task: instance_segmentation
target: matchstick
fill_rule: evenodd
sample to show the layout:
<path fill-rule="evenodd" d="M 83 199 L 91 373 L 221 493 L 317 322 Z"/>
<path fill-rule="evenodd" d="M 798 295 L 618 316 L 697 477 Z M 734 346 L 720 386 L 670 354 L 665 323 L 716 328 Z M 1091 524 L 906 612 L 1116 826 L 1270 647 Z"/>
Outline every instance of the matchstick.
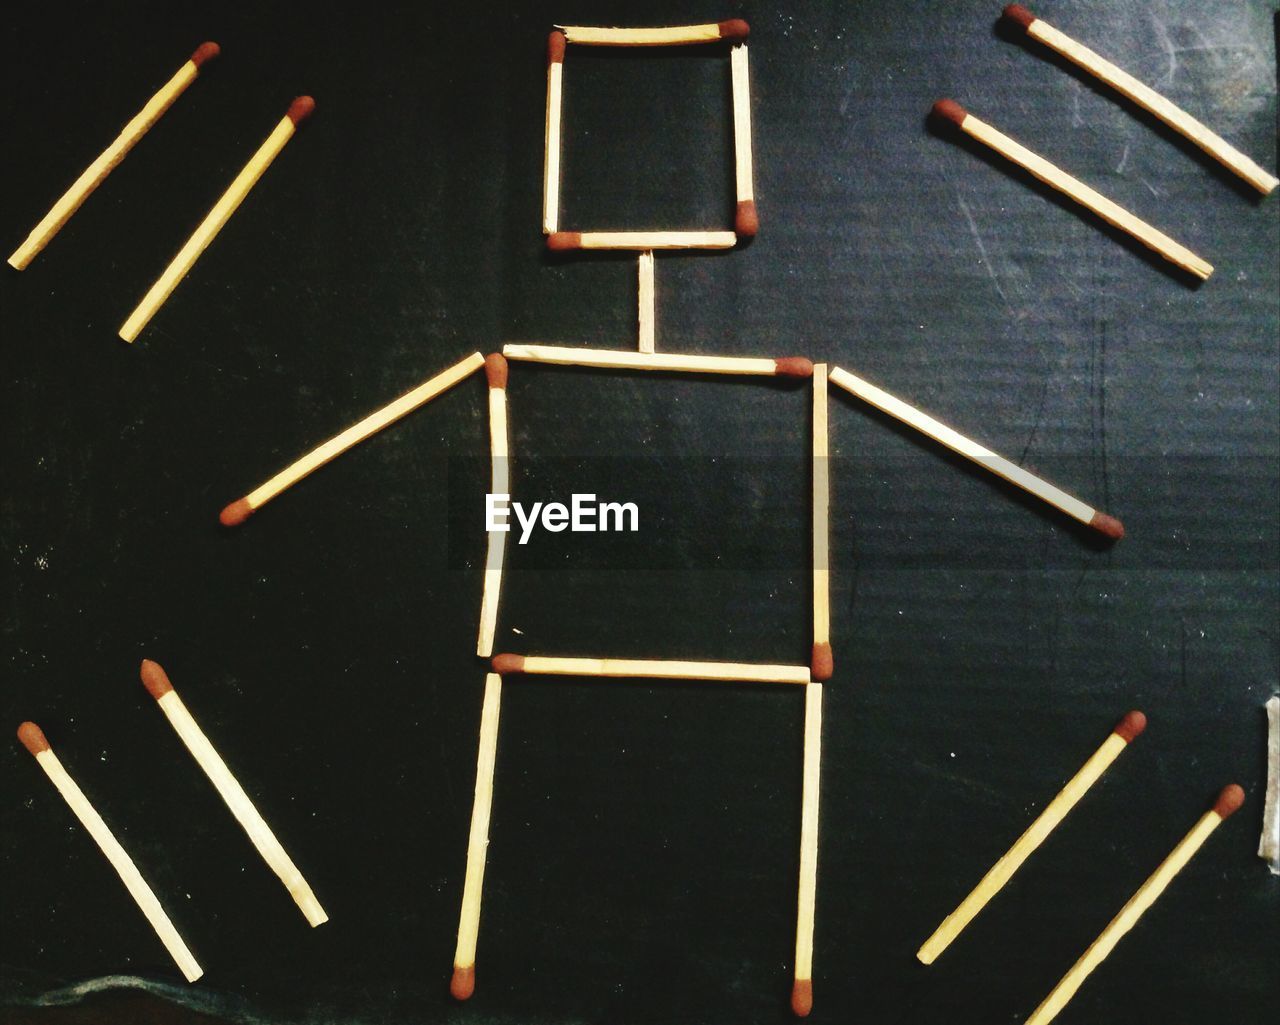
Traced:
<path fill-rule="evenodd" d="M 653 353 L 655 349 L 656 319 L 655 270 L 655 258 L 652 249 L 640 252 L 638 259 L 638 319 L 639 335 L 638 350 L 642 353 Z"/>
<path fill-rule="evenodd" d="M 922 964 L 931 964 L 1000 890 L 1104 773 L 1118 756 L 1146 727 L 1146 717 L 1141 711 L 1129 711 L 1103 743 L 1003 856 L 999 859 L 961 903 L 939 926 L 916 954 Z"/>
<path fill-rule="evenodd" d="M 623 250 L 730 249 L 737 243 L 738 237 L 733 231 L 647 231 L 579 232 L 556 231 L 547 236 L 546 245 L 552 251 L 595 250 Z"/>
<path fill-rule="evenodd" d="M 806 686 L 801 838 L 795 966 L 791 1004 L 794 1015 L 806 1018 L 813 1007 L 812 964 L 817 867 L 823 684 L 815 682 Z"/>
<path fill-rule="evenodd" d="M 502 674 L 560 675 L 611 678 L 632 678 L 806 684 L 810 682 L 809 668 L 804 666 L 663 660 L 527 656 L 512 654 L 498 654 L 492 660 L 493 671 Z"/>
<path fill-rule="evenodd" d="M 811 677 L 818 681 L 828 680 L 833 672 L 833 653 L 830 641 L 829 546 L 829 510 L 828 369 L 825 363 L 815 364 L 813 376 L 812 478 L 813 592 L 813 642 L 811 656 Z"/>
<path fill-rule="evenodd" d="M 281 880 L 310 925 L 315 928 L 329 919 L 307 882 L 283 848 L 252 802 L 185 706 L 162 667 L 150 660 L 143 659 L 140 670 L 142 683 L 157 703 L 185 745 L 242 827 L 266 863 Z"/>
<path fill-rule="evenodd" d="M 285 490 L 352 447 L 405 416 L 468 377 L 481 367 L 486 360 L 476 351 L 388 405 L 378 410 L 302 457 L 242 498 L 227 505 L 220 514 L 220 523 L 229 527 L 243 523 L 252 513 Z"/>
<path fill-rule="evenodd" d="M 85 170 L 59 199 L 7 261 L 14 269 L 23 270 L 52 239 L 91 194 L 197 77 L 201 67 L 221 53 L 218 44 L 210 41 L 202 43 L 164 86 L 152 96 L 139 113 L 124 127 L 116 138 Z"/>
<path fill-rule="evenodd" d="M 1038 18 L 1022 5 L 1012 4 L 1004 8 L 1003 14 L 1008 21 L 1024 29 L 1029 36 L 1048 47 L 1108 85 L 1188 139 L 1264 195 L 1273 190 L 1280 181 L 1189 114 L 1115 65 Z"/>
<path fill-rule="evenodd" d="M 934 115 L 957 126 L 969 136 L 983 143 L 1054 189 L 1068 196 L 1113 226 L 1127 233 L 1172 263 L 1204 281 L 1214 272 L 1211 265 L 1166 235 L 1049 162 L 969 113 L 952 99 L 938 100 L 933 107 Z"/>
<path fill-rule="evenodd" d="M 559 206 L 563 67 L 566 39 L 562 32 L 554 31 L 549 34 L 544 165 L 544 195 L 543 226 L 544 234 L 551 235 L 557 231 Z"/>
<path fill-rule="evenodd" d="M 527 344 L 508 344 L 503 346 L 503 355 L 512 360 L 564 365 L 617 369 L 740 375 L 810 377 L 813 372 L 813 364 L 804 357 L 762 358 L 732 357 L 647 353 Z"/>
<path fill-rule="evenodd" d="M 510 487 L 506 389 L 508 370 L 507 362 L 501 354 L 492 354 L 485 359 L 485 369 L 489 387 L 490 444 L 491 456 L 491 483 L 490 494 L 510 494 Z M 488 658 L 492 653 L 501 588 L 507 533 L 502 531 L 489 531 L 488 536 L 477 650 L 477 656 Z"/>
<path fill-rule="evenodd" d="M 475 959 L 489 832 L 500 708 L 502 677 L 496 673 L 488 673 L 486 677 L 477 762 L 477 768 L 463 896 L 450 990 L 455 999 L 466 1000 L 473 994 L 475 986 Z"/>
<path fill-rule="evenodd" d="M 749 79 L 748 66 L 748 49 L 745 43 L 732 48 L 731 55 L 731 72 L 734 130 L 736 197 L 735 232 L 740 237 L 754 237 L 758 231 L 758 217 L 754 200 Z"/>
<path fill-rule="evenodd" d="M 1237 784 L 1230 784 L 1222 790 L 1213 808 L 1206 812 L 1193 828 L 1181 841 L 1127 903 L 1027 1020 L 1025 1025 L 1048 1025 L 1065 1006 L 1088 976 L 1109 954 L 1123 936 L 1132 929 L 1145 911 L 1152 905 L 1218 826 L 1242 805 L 1245 794 Z"/>
<path fill-rule="evenodd" d="M 830 381 L 858 398 L 940 443 L 952 451 L 1017 486 L 1114 541 L 1124 537 L 1124 527 L 1120 520 L 1088 505 L 952 429 L 879 388 L 839 367 L 830 371 Z"/>
<path fill-rule="evenodd" d="M 726 40 L 731 41 L 745 39 L 749 33 L 748 23 L 740 18 L 717 23 L 655 28 L 629 28 L 570 26 L 558 26 L 568 42 L 580 45 L 629 47 L 683 45 L 710 43 Z"/>
<path fill-rule="evenodd" d="M 85 828 L 100 848 L 151 925 L 188 982 L 194 982 L 202 976 L 203 971 L 168 917 L 150 887 L 101 817 L 57 758 L 40 728 L 32 722 L 23 722 L 17 731 L 19 739 L 35 758 Z"/>
<path fill-rule="evenodd" d="M 1274 695 L 1265 704 L 1268 726 L 1266 787 L 1264 797 L 1263 825 L 1258 848 L 1258 856 L 1266 861 L 1271 874 L 1280 876 L 1280 697 Z"/>
<path fill-rule="evenodd" d="M 302 96 L 295 99 L 280 122 L 241 171 L 119 330 L 119 337 L 128 342 L 133 342 L 233 214 L 258 180 L 294 134 L 297 126 L 313 112 L 316 102 L 309 96 Z"/>

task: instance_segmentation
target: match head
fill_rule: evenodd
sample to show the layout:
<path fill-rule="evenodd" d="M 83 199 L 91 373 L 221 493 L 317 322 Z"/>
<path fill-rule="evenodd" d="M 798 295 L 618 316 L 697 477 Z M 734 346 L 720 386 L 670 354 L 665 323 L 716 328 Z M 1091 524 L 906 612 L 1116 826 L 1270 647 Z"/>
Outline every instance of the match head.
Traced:
<path fill-rule="evenodd" d="M 1025 30 L 1029 29 L 1032 23 L 1037 19 L 1025 6 L 1016 3 L 1007 5 L 1002 12 L 1005 19 Z"/>
<path fill-rule="evenodd" d="M 204 64 L 220 55 L 220 47 L 216 42 L 210 41 L 206 41 L 199 45 L 190 58 L 191 62 L 198 68 L 201 68 Z"/>
<path fill-rule="evenodd" d="M 1123 524 L 1119 519 L 1100 511 L 1096 511 L 1090 521 L 1089 526 L 1112 540 L 1117 541 L 1125 536 L 1125 530 Z"/>
<path fill-rule="evenodd" d="M 756 207 L 754 200 L 744 200 L 737 203 L 735 217 L 735 233 L 740 237 L 753 238 L 758 232 L 759 223 Z"/>
<path fill-rule="evenodd" d="M 143 684 L 152 697 L 158 700 L 167 693 L 172 691 L 173 687 L 164 669 L 157 663 L 148 659 L 143 659 L 140 668 L 140 677 Z"/>
<path fill-rule="evenodd" d="M 312 96 L 304 95 L 296 98 L 291 104 L 286 115 L 296 127 L 313 113 L 316 105 Z"/>
<path fill-rule="evenodd" d="M 717 23 L 721 39 L 735 41 L 745 40 L 748 36 L 750 31 L 748 22 L 742 19 L 731 19 Z"/>
<path fill-rule="evenodd" d="M 1239 785 L 1233 783 L 1225 787 L 1218 796 L 1214 806 L 1214 811 L 1223 819 L 1227 818 L 1240 808 L 1245 799 L 1245 793 Z"/>
<path fill-rule="evenodd" d="M 833 674 L 834 667 L 832 646 L 828 641 L 813 644 L 811 656 L 811 678 L 815 681 L 821 682 L 829 680 Z"/>
<path fill-rule="evenodd" d="M 548 34 L 548 64 L 563 64 L 567 40 L 565 34 L 557 29 Z"/>
<path fill-rule="evenodd" d="M 556 231 L 547 236 L 546 243 L 548 250 L 555 251 L 566 251 L 581 249 L 581 232 L 574 232 Z"/>
<path fill-rule="evenodd" d="M 456 1000 L 465 1001 L 473 995 L 475 986 L 475 969 L 474 965 L 465 967 L 455 966 L 453 972 L 450 985 L 450 993 Z"/>
<path fill-rule="evenodd" d="M 775 359 L 775 373 L 780 376 L 787 376 L 801 378 L 813 377 L 813 364 L 809 359 L 802 357 L 784 357 Z"/>
<path fill-rule="evenodd" d="M 219 515 L 219 520 L 222 525 L 228 527 L 238 526 L 250 517 L 254 510 L 245 497 L 231 503 L 224 508 Z"/>
<path fill-rule="evenodd" d="M 1119 736 L 1127 742 L 1131 742 L 1144 731 L 1147 725 L 1147 717 L 1140 710 L 1133 710 L 1126 714 L 1122 720 L 1114 727 L 1113 733 Z"/>
<path fill-rule="evenodd" d="M 26 721 L 21 724 L 17 731 L 17 736 L 30 753 L 34 755 L 50 750 L 50 746 L 41 729 L 34 722 Z"/>
<path fill-rule="evenodd" d="M 795 1016 L 800 1017 L 807 1017 L 813 1008 L 812 979 L 795 979 L 791 996 L 791 1007 Z"/>
<path fill-rule="evenodd" d="M 491 662 L 493 671 L 501 675 L 513 673 L 519 673 L 523 671 L 525 661 L 524 656 L 513 654 L 505 653 L 494 656 Z"/>
<path fill-rule="evenodd" d="M 934 117 L 951 123 L 960 128 L 967 116 L 967 111 L 958 103 L 948 98 L 944 98 L 934 104 L 931 112 Z"/>
<path fill-rule="evenodd" d="M 508 378 L 508 363 L 504 356 L 498 353 L 492 353 L 485 358 L 485 372 L 489 388 L 505 389 Z"/>

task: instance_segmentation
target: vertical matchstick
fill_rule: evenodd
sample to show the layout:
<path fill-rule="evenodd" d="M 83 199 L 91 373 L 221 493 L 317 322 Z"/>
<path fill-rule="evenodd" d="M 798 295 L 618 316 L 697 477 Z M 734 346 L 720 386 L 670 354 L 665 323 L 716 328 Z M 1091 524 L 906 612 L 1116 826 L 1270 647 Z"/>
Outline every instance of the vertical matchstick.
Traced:
<path fill-rule="evenodd" d="M 549 34 L 548 47 L 547 93 L 545 131 L 543 231 L 547 236 L 557 232 L 560 180 L 561 126 L 563 62 L 565 54 L 566 40 L 564 33 L 556 29 Z"/>
<path fill-rule="evenodd" d="M 812 964 L 819 823 L 819 805 L 823 684 L 810 682 L 806 687 L 800 869 L 799 878 L 795 966 L 791 1005 L 795 1016 L 806 1017 L 812 1009 Z"/>
<path fill-rule="evenodd" d="M 1148 908 L 1153 904 L 1219 825 L 1242 805 L 1245 794 L 1237 784 L 1230 784 L 1222 790 L 1213 807 L 1205 814 L 1144 883 L 1027 1020 L 1025 1025 L 1048 1025 L 1066 1005 L 1085 980 L 1111 952 L 1123 936 L 1129 932 Z"/>
<path fill-rule="evenodd" d="M 1136 710 L 1128 713 L 1086 763 L 1053 799 L 1006 853 L 999 859 L 955 910 L 939 926 L 917 953 L 917 958 L 925 965 L 931 964 L 1000 890 L 1109 767 L 1116 758 L 1146 727 L 1146 715 Z"/>
<path fill-rule="evenodd" d="M 104 854 L 176 963 L 189 983 L 202 977 L 203 971 L 168 917 L 150 887 L 100 816 L 57 758 L 40 728 L 32 722 L 23 722 L 17 731 L 19 739 L 32 754 Z"/>
<path fill-rule="evenodd" d="M 652 354 L 655 350 L 656 320 L 655 265 L 655 258 L 652 250 L 640 252 L 638 260 L 638 300 L 639 352 Z"/>
<path fill-rule="evenodd" d="M 311 926 L 315 927 L 328 921 L 328 917 L 308 884 L 218 753 L 213 747 L 176 692 L 163 668 L 153 661 L 143 659 L 139 675 L 147 690 L 155 699 L 172 726 L 242 827 L 266 863 L 280 879 Z"/>
<path fill-rule="evenodd" d="M 833 654 L 830 637 L 829 556 L 829 491 L 828 368 L 826 364 L 815 364 L 813 376 L 812 501 L 813 569 L 813 642 L 811 656 L 811 677 L 818 681 L 828 680 L 833 672 Z"/>
<path fill-rule="evenodd" d="M 24 270 L 36 255 L 46 246 L 83 203 L 196 78 L 202 66 L 220 54 L 218 43 L 204 41 L 161 89 L 155 93 L 138 114 L 123 128 L 118 136 L 89 166 L 60 198 L 8 260 L 9 265 L 18 270 Z"/>
<path fill-rule="evenodd" d="M 510 495 L 509 454 L 506 393 L 508 365 L 504 357 L 496 353 L 488 356 L 484 362 L 489 389 L 490 448 L 491 452 L 491 495 Z M 477 650 L 478 657 L 489 658 L 492 654 L 501 589 L 507 532 L 501 531 L 489 531 L 488 536 Z"/>
<path fill-rule="evenodd" d="M 313 112 L 316 102 L 309 96 L 302 96 L 295 99 L 280 122 L 241 171 L 119 330 L 119 337 L 132 343 L 220 231 L 256 183 L 294 134 L 297 126 Z"/>
<path fill-rule="evenodd" d="M 502 676 L 490 672 L 486 677 L 477 763 L 477 771 L 469 839 L 464 889 L 450 990 L 455 999 L 466 1000 L 473 994 L 475 986 L 475 959 L 485 864 L 488 843 L 502 683 Z"/>
<path fill-rule="evenodd" d="M 731 69 L 734 128 L 736 191 L 737 204 L 735 222 L 735 231 L 738 236 L 751 237 L 758 233 L 758 217 L 754 199 L 748 54 L 747 44 L 743 43 L 733 47 L 731 51 Z"/>

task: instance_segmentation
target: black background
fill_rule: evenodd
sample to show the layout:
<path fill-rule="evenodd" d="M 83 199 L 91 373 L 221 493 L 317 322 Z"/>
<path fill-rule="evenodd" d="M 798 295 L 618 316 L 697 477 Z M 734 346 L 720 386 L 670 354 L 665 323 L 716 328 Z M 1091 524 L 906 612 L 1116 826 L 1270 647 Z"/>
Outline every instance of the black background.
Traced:
<path fill-rule="evenodd" d="M 473 653 L 483 558 L 485 387 L 478 376 L 315 475 L 232 532 L 216 512 L 295 457 L 467 353 L 518 340 L 631 348 L 635 335 L 634 258 L 548 258 L 540 230 L 546 33 L 554 22 L 645 25 L 749 17 L 759 239 L 731 254 L 658 257 L 659 350 L 809 357 L 845 365 L 1125 520 L 1130 535 L 1113 548 L 833 391 L 835 676 L 827 686 L 814 1021 L 1020 1022 L 1229 780 L 1250 797 L 1076 997 L 1061 1021 L 1259 1022 L 1276 1001 L 1277 884 L 1258 859 L 1265 702 L 1278 676 L 1277 211 L 1146 117 L 994 26 L 999 4 L 558 4 L 475 10 L 471 5 L 24 5 L 7 9 L 0 50 L 6 152 L 0 218 L 6 252 L 202 38 L 224 51 L 26 271 L 3 273 L 3 692 L 7 722 L 35 719 L 155 888 L 208 974 L 188 988 L 102 858 L 18 742 L 0 746 L 1 995 L 7 1021 L 151 1021 L 159 993 L 238 1022 L 766 1022 L 787 1020 L 794 933 L 803 694 L 788 688 L 513 679 L 505 690 L 475 998 L 458 1007 L 447 992 L 464 867 L 483 670 Z M 639 502 L 643 547 L 561 534 L 510 548 L 498 651 L 802 662 L 809 652 L 807 387 L 759 382 L 513 367 L 509 392 L 517 493 L 525 454 L 547 458 L 540 486 Z M 566 66 L 563 227 L 728 227 L 733 203 L 727 55 L 722 49 L 635 55 L 570 52 Z M 1204 119 L 1265 167 L 1275 168 L 1275 27 L 1270 3 L 1111 0 L 1036 10 Z M 928 106 L 947 94 L 1216 264 L 1198 288 L 994 159 L 926 126 Z M 1147 711 L 1151 727 L 936 966 L 923 969 L 913 951 L 1130 707 Z M 141 656 L 159 660 L 319 894 L 333 921 L 310 931 L 136 680 Z M 114 332 L 199 219 L 300 91 L 319 107 L 134 346 Z M 67 988 L 108 975 L 142 976 L 154 993 L 76 998 Z"/>

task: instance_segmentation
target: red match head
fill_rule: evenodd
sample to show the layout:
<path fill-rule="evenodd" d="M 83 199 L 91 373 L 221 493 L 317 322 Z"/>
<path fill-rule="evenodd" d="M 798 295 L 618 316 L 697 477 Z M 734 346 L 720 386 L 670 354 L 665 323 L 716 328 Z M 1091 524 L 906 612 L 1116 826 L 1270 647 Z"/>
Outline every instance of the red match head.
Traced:
<path fill-rule="evenodd" d="M 464 968 L 455 966 L 453 972 L 450 985 L 450 994 L 459 1001 L 465 1001 L 473 995 L 475 986 L 475 969 L 473 965 Z"/>
<path fill-rule="evenodd" d="M 581 232 L 574 232 L 556 231 L 547 236 L 546 243 L 547 248 L 552 251 L 564 251 L 581 249 Z"/>
<path fill-rule="evenodd" d="M 21 724 L 17 731 L 18 738 L 32 755 L 37 755 L 44 751 L 50 750 L 50 746 L 41 729 L 34 722 L 26 721 Z"/>
<path fill-rule="evenodd" d="M 1226 819 L 1241 807 L 1245 798 L 1245 793 L 1239 785 L 1233 783 L 1225 787 L 1220 793 L 1214 805 L 1214 810 L 1222 819 Z"/>
<path fill-rule="evenodd" d="M 286 114 L 296 127 L 313 113 L 316 105 L 314 99 L 307 94 L 296 98 L 291 104 Z"/>
<path fill-rule="evenodd" d="M 1112 540 L 1118 540 L 1124 537 L 1125 531 L 1123 524 L 1118 518 L 1109 515 L 1100 511 L 1096 511 L 1090 521 L 1089 526 Z"/>
<path fill-rule="evenodd" d="M 795 1016 L 800 1017 L 807 1017 L 813 1008 L 812 979 L 796 979 L 793 984 L 791 999 L 791 1007 Z"/>
<path fill-rule="evenodd" d="M 207 41 L 200 44 L 193 53 L 190 59 L 198 69 L 208 62 L 220 55 L 220 46 L 215 42 L 211 41 Z"/>
<path fill-rule="evenodd" d="M 832 645 L 828 642 L 822 642 L 813 644 L 811 656 L 811 678 L 815 681 L 823 682 L 830 679 L 834 671 Z"/>
<path fill-rule="evenodd" d="M 172 685 L 164 669 L 157 663 L 148 659 L 143 659 L 140 668 L 140 677 L 143 684 L 152 697 L 158 700 L 173 689 Z"/>
<path fill-rule="evenodd" d="M 719 34 L 721 39 L 735 41 L 747 39 L 750 30 L 748 22 L 742 19 L 731 19 L 718 23 Z"/>
<path fill-rule="evenodd" d="M 254 511 L 246 499 L 242 498 L 227 505 L 221 512 L 219 516 L 220 523 L 224 526 L 229 527 L 238 526 L 250 517 Z"/>
<path fill-rule="evenodd" d="M 1005 19 L 1025 30 L 1029 29 L 1032 23 L 1037 19 L 1025 6 L 1014 3 L 1005 7 L 1002 13 Z"/>
<path fill-rule="evenodd" d="M 1147 725 L 1147 717 L 1140 710 L 1133 710 L 1126 714 L 1122 720 L 1114 728 L 1113 732 L 1127 742 L 1131 742 L 1144 731 Z"/>
<path fill-rule="evenodd" d="M 492 670 L 499 674 L 519 673 L 523 671 L 524 663 L 524 656 L 513 654 L 498 654 L 492 658 Z"/>
<path fill-rule="evenodd" d="M 563 32 L 556 30 L 550 33 L 548 39 L 548 64 L 562 64 L 565 56 L 566 42 L 566 37 Z"/>
<path fill-rule="evenodd" d="M 951 123 L 960 128 L 967 115 L 967 111 L 959 104 L 953 100 L 945 98 L 936 102 L 931 109 L 934 117 Z"/>
<path fill-rule="evenodd" d="M 508 378 L 508 363 L 504 356 L 498 353 L 492 353 L 485 358 L 485 373 L 490 388 L 505 389 Z"/>
<path fill-rule="evenodd" d="M 813 364 L 809 359 L 802 357 L 782 357 L 775 360 L 775 371 L 777 375 L 804 378 L 813 376 Z"/>
<path fill-rule="evenodd" d="M 759 225 L 756 207 L 754 200 L 744 200 L 737 203 L 735 218 L 735 233 L 741 237 L 754 237 L 758 232 Z"/>

